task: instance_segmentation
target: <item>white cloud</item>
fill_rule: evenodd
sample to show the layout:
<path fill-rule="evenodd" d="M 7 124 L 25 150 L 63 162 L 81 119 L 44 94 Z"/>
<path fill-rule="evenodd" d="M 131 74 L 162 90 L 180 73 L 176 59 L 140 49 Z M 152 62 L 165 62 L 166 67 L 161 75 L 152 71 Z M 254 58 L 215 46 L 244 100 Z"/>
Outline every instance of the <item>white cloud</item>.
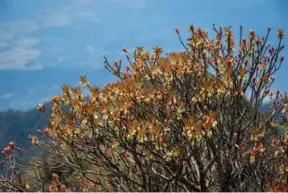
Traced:
<path fill-rule="evenodd" d="M 100 21 L 98 11 L 102 7 L 113 6 L 117 6 L 120 4 L 124 4 L 129 7 L 136 8 L 136 9 L 145 7 L 148 1 L 149 0 L 107 0 L 103 1 L 93 0 L 76 0 L 67 2 L 64 6 L 60 6 L 52 9 L 40 10 L 33 14 L 33 17 L 24 17 L 9 21 L 4 22 L 0 22 L 0 48 L 5 47 L 9 49 L 0 51 L 0 70 L 7 69 L 29 69 L 34 68 L 38 69 L 42 67 L 38 62 L 35 66 L 32 61 L 41 56 L 41 53 L 46 53 L 46 50 L 40 50 L 33 47 L 39 42 L 39 40 L 29 36 L 33 33 L 49 28 L 68 27 L 73 27 L 79 31 L 85 23 L 96 23 Z M 87 61 L 81 62 L 78 65 L 90 64 L 91 62 L 100 57 L 98 52 L 104 52 L 95 46 L 87 46 L 86 49 L 89 55 Z M 54 47 L 51 54 L 58 52 L 63 52 L 56 57 L 56 63 L 60 63 L 67 60 L 64 56 L 63 48 Z"/>
<path fill-rule="evenodd" d="M 109 54 L 111 52 L 103 51 L 105 52 L 101 52 L 100 51 L 99 56 L 105 56 Z"/>
<path fill-rule="evenodd" d="M 51 87 L 47 89 L 49 90 L 56 90 L 61 88 L 61 86 L 57 84 L 56 84 Z"/>
<path fill-rule="evenodd" d="M 64 49 L 60 47 L 55 45 L 56 46 L 48 47 L 49 48 L 45 49 L 45 52 L 49 52 L 53 54 L 62 54 L 66 53 L 65 49 Z"/>
<path fill-rule="evenodd" d="M 0 47 L 7 47 L 10 49 L 0 52 L 0 70 L 7 69 L 31 69 L 31 67 L 26 66 L 30 62 L 40 56 L 41 50 L 33 48 L 39 41 L 37 38 L 27 37 L 27 34 L 39 31 L 44 29 L 60 27 L 73 26 L 79 23 L 85 23 L 90 22 L 94 23 L 99 21 L 98 13 L 94 10 L 90 9 L 90 7 L 82 3 L 72 1 L 72 2 L 62 7 L 59 7 L 52 10 L 39 10 L 38 14 L 34 17 L 30 17 L 18 19 L 14 20 L 15 21 L 0 22 Z M 42 67 L 40 64 L 31 66 L 38 69 Z M 65 58 L 63 57 L 58 58 L 58 62 L 62 62 Z M 56 47 L 54 51 L 58 52 L 60 50 Z"/>
<path fill-rule="evenodd" d="M 75 3 L 73 0 L 71 3 L 64 6 L 53 9 L 43 10 L 39 11 L 37 15 L 39 17 L 29 17 L 25 18 L 17 19 L 13 21 L 1 22 L 0 25 L 0 41 L 2 40 L 11 39 L 20 34 L 21 35 L 34 32 L 48 28 L 55 27 L 61 27 L 66 26 L 73 25 L 77 23 L 90 22 L 99 22 L 98 12 L 92 9 L 88 6 L 82 3 Z"/>
<path fill-rule="evenodd" d="M 27 110 L 32 108 L 36 108 L 37 104 L 37 103 L 34 102 L 36 101 L 23 101 L 22 104 L 23 108 Z M 15 105 L 16 107 L 16 104 Z"/>
<path fill-rule="evenodd" d="M 63 27 L 77 24 L 78 23 L 95 23 L 100 21 L 98 14 L 98 12 L 92 9 L 88 6 L 82 3 L 76 2 L 78 1 L 73 2 L 63 7 L 58 7 L 60 8 L 46 10 L 44 13 L 44 16 L 40 19 L 42 24 L 42 28 L 55 27 Z"/>
<path fill-rule="evenodd" d="M 101 1 L 85 0 L 77 0 L 68 2 L 66 5 L 57 7 L 53 9 L 41 10 L 35 13 L 33 17 L 26 17 L 10 21 L 0 22 L 0 47 L 8 47 L 9 49 L 0 52 L 0 69 L 22 69 L 41 68 L 41 64 L 33 65 L 34 66 L 29 65 L 33 60 L 38 58 L 43 53 L 47 51 L 33 48 L 39 41 L 37 38 L 29 37 L 30 33 L 34 33 L 49 28 L 68 27 L 72 27 L 78 30 L 82 29 L 82 24 L 87 23 L 95 23 L 100 21 L 97 7 L 100 7 L 110 5 L 116 6 L 119 4 L 123 4 L 133 8 L 142 8 L 146 5 L 148 0 L 110 0 L 99 2 Z M 97 53 L 103 51 L 96 47 L 90 45 L 85 48 L 90 56 L 87 60 L 88 63 L 100 57 Z M 57 46 L 50 51 L 57 52 L 63 52 L 56 57 L 56 62 L 60 63 L 67 60 L 62 54 L 66 51 L 62 48 L 58 48 Z M 167 32 L 161 32 L 160 36 L 165 34 Z M 85 61 L 80 63 L 79 65 L 84 65 Z"/>
<path fill-rule="evenodd" d="M 23 37 L 19 36 L 21 37 L 16 37 L 15 39 L 11 40 L 11 44 L 14 46 L 25 48 L 28 48 L 33 46 L 37 44 L 40 41 L 36 38 L 26 37 L 21 36 Z"/>
<path fill-rule="evenodd" d="M 6 44 L 7 49 L 1 52 L 0 53 L 0 70 L 7 69 L 27 69 L 27 68 L 31 69 L 31 67 L 24 66 L 30 61 L 39 57 L 41 53 L 41 51 L 37 49 L 32 47 L 38 43 L 40 41 L 36 38 L 32 38 L 27 36 L 18 36 L 8 42 L 10 44 Z M 37 69 L 41 67 L 38 65 L 33 65 L 32 67 L 33 69 L 37 68 Z"/>
<path fill-rule="evenodd" d="M 57 60 L 57 63 L 60 63 L 67 60 L 67 58 L 61 56 L 61 58 L 60 56 Z"/>
<path fill-rule="evenodd" d="M 98 17 L 98 12 L 94 11 L 79 11 L 81 12 L 76 12 L 74 16 L 75 17 L 73 17 L 76 22 L 83 22 L 81 23 L 85 22 L 94 23 L 100 22 L 99 15 Z"/>
<path fill-rule="evenodd" d="M 3 99 L 8 99 L 12 97 L 14 95 L 11 93 L 7 93 L 0 95 L 0 98 Z"/>
<path fill-rule="evenodd" d="M 44 18 L 40 19 L 42 20 L 42 26 L 43 28 L 56 27 L 61 27 L 69 25 L 73 23 L 71 16 L 69 13 L 64 13 L 52 12 L 51 14 L 47 14 Z"/>
<path fill-rule="evenodd" d="M 41 97 L 38 101 L 38 103 L 44 103 L 50 101 L 52 96 L 44 96 L 46 97 Z"/>
<path fill-rule="evenodd" d="M 5 40 L 14 38 L 16 35 L 34 32 L 39 30 L 40 28 L 39 23 L 37 19 L 29 18 L 22 18 L 13 21 L 1 22 L 0 25 L 0 38 Z"/>
<path fill-rule="evenodd" d="M 95 60 L 93 59 L 98 59 L 110 53 L 111 52 L 101 50 L 98 48 L 94 46 L 90 45 L 88 46 L 86 46 L 86 50 L 90 56 L 89 59 Z"/>
<path fill-rule="evenodd" d="M 15 47 L 1 53 L 0 54 L 0 70 L 7 69 L 28 69 L 25 66 L 28 62 L 39 57 L 41 53 L 41 51 L 37 49 L 29 48 L 28 48 Z M 39 67 L 41 66 L 37 65 L 32 68 L 41 68 Z"/>

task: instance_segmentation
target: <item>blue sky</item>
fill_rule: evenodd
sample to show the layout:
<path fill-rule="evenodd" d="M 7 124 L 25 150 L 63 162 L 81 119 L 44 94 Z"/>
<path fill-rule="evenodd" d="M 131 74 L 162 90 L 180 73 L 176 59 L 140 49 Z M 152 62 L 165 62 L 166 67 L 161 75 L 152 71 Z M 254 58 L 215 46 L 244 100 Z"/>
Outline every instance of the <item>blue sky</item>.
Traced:
<path fill-rule="evenodd" d="M 78 84 L 80 75 L 86 74 L 91 83 L 98 85 L 103 85 L 116 79 L 103 69 L 103 56 L 107 56 L 111 61 L 122 58 L 125 62 L 125 58 L 121 51 L 122 46 L 132 50 L 137 46 L 143 46 L 149 50 L 156 45 L 162 46 L 166 52 L 180 50 L 181 46 L 174 32 L 175 26 L 179 26 L 185 38 L 187 34 L 187 27 L 192 21 L 195 26 L 200 26 L 211 32 L 212 24 L 224 26 L 231 25 L 236 33 L 242 23 L 246 32 L 252 29 L 263 35 L 268 26 L 272 26 L 271 44 L 276 41 L 276 33 L 278 28 L 288 29 L 287 13 L 288 1 L 284 0 L 0 0 L 0 111 L 10 108 L 23 110 L 33 108 L 38 103 L 48 101 L 52 96 L 62 93 L 60 88 L 63 83 Z M 287 90 L 288 77 L 286 73 L 288 69 L 286 61 L 277 76 L 277 81 L 273 88 L 278 88 L 284 91 Z M 288 48 L 282 53 L 288 57 Z M 287 43 L 287 36 L 284 43 Z"/>

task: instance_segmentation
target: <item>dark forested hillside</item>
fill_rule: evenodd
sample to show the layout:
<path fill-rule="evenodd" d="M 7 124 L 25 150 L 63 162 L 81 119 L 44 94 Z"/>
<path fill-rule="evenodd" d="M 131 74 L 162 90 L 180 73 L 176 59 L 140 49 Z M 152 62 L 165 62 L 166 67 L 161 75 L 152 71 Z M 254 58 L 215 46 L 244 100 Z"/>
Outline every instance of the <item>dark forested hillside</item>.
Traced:
<path fill-rule="evenodd" d="M 26 147 L 26 148 L 30 146 L 30 142 L 27 138 L 29 134 L 37 133 L 37 129 L 42 129 L 46 127 L 46 123 L 48 118 L 48 116 L 43 113 L 39 112 L 36 108 L 26 111 L 17 111 L 10 109 L 4 112 L 0 112 L 0 149 L 8 145 L 9 141 L 15 141 L 19 147 Z M 266 103 L 261 107 L 261 111 L 265 111 L 269 108 L 270 104 Z M 52 102 L 49 102 L 44 105 L 49 113 L 51 105 L 52 107 Z"/>
<path fill-rule="evenodd" d="M 26 147 L 26 148 L 30 146 L 30 140 L 27 139 L 28 135 L 31 134 L 35 133 L 38 129 L 42 129 L 46 127 L 46 122 L 48 118 L 48 116 L 43 113 L 39 112 L 36 108 L 28 111 L 19 111 L 11 110 L 11 109 L 4 112 L 0 112 L 0 147 L 1 149 L 6 146 L 8 145 L 9 141 L 14 141 L 21 147 Z M 50 102 L 45 104 L 49 110 L 49 108 L 52 103 Z"/>

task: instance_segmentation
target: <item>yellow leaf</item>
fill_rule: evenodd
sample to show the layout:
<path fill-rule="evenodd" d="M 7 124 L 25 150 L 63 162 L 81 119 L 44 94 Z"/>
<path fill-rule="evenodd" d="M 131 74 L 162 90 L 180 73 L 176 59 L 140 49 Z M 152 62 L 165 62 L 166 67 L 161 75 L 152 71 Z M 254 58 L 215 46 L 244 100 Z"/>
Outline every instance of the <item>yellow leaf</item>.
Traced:
<path fill-rule="evenodd" d="M 279 127 L 279 124 L 275 123 L 276 122 L 271 122 L 270 124 L 272 128 L 276 128 Z"/>
<path fill-rule="evenodd" d="M 261 128 L 254 128 L 252 131 L 253 136 L 254 135 L 257 135 L 259 133 L 260 129 Z"/>

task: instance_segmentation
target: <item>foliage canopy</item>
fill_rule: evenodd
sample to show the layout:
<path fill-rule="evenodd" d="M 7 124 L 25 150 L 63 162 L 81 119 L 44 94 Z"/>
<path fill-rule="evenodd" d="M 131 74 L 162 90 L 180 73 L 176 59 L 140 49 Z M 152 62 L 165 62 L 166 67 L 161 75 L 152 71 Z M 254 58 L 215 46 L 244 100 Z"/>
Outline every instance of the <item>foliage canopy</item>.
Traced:
<path fill-rule="evenodd" d="M 275 48 L 267 43 L 271 29 L 269 28 L 265 37 L 259 37 L 253 30 L 249 31 L 248 37 L 244 39 L 241 26 L 238 47 L 231 27 L 224 28 L 213 26 L 216 36 L 212 40 L 205 30 L 189 25 L 190 36 L 184 44 L 178 27 L 175 32 L 186 51 L 163 54 L 161 47 L 155 47 L 152 53 L 145 51 L 143 47 L 139 47 L 131 54 L 123 47 L 128 63 L 122 71 L 122 61 L 115 60 L 111 65 L 105 57 L 105 67 L 120 79 L 116 82 L 110 83 L 102 88 L 91 85 L 85 76 L 81 76 L 81 86 L 90 91 L 90 96 L 84 96 L 83 89 L 63 84 L 63 94 L 52 98 L 54 103 L 51 117 L 45 130 L 41 131 L 41 136 L 30 136 L 32 144 L 44 149 L 53 163 L 44 162 L 39 159 L 32 159 L 28 170 L 20 170 L 21 166 L 15 157 L 15 151 L 24 151 L 13 142 L 1 152 L 7 158 L 3 163 L 13 175 L 11 179 L 4 175 L 0 181 L 0 189 L 19 191 L 31 190 L 52 191 L 201 191 L 288 191 L 288 132 L 276 136 L 275 130 L 278 125 L 276 118 L 281 113 L 286 115 L 288 108 L 286 93 L 272 90 L 275 72 L 279 70 L 285 57 L 279 54 L 284 47 L 281 42 L 285 34 L 283 30 L 279 29 L 277 35 L 279 41 Z M 259 111 L 266 97 L 274 98 L 271 107 L 264 112 Z M 44 105 L 39 105 L 38 110 L 46 112 Z M 51 175 L 49 179 L 43 177 L 49 170 Z"/>

